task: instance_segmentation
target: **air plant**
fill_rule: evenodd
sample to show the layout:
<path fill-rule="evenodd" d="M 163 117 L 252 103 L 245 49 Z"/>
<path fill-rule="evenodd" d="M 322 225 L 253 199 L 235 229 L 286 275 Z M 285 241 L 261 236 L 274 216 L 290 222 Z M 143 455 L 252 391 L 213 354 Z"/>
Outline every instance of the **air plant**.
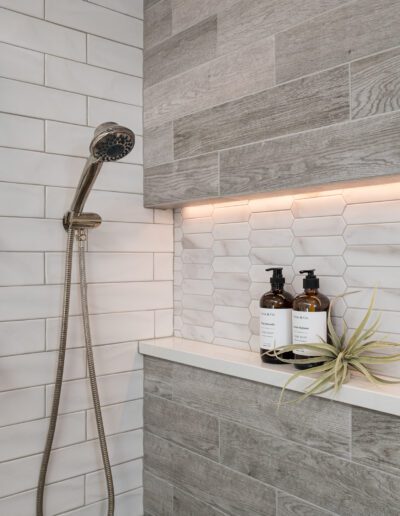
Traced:
<path fill-rule="evenodd" d="M 327 319 L 329 342 L 325 342 L 321 339 L 319 343 L 289 345 L 269 352 L 279 358 L 282 362 L 296 364 L 311 364 L 315 363 L 322 364 L 311 368 L 294 373 L 284 384 L 279 401 L 281 406 L 285 389 L 298 377 L 320 373 L 304 391 L 302 395 L 293 400 L 284 403 L 294 403 L 305 399 L 310 396 L 325 393 L 331 391 L 337 393 L 344 383 L 348 382 L 352 371 L 360 373 L 366 377 L 370 382 L 378 385 L 385 384 L 400 383 L 400 381 L 390 380 L 377 375 L 371 370 L 370 366 L 378 364 L 386 364 L 400 360 L 400 353 L 388 355 L 374 355 L 374 351 L 392 347 L 400 347 L 399 343 L 388 342 L 384 340 L 373 339 L 380 322 L 380 314 L 371 326 L 367 327 L 375 303 L 376 291 L 374 290 L 367 312 L 362 320 L 351 336 L 347 339 L 347 329 L 344 322 L 343 334 L 339 336 L 332 323 L 332 310 L 336 302 L 341 298 L 352 293 L 344 294 L 335 298 L 332 302 L 329 309 Z M 313 357 L 305 359 L 283 359 L 282 354 L 295 350 L 302 349 L 312 353 Z"/>

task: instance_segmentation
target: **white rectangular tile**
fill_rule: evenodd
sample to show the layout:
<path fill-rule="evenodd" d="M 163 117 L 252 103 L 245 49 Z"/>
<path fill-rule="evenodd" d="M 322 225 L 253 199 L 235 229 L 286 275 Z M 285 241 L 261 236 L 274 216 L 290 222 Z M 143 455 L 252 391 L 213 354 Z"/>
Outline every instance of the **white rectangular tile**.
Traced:
<path fill-rule="evenodd" d="M 98 470 L 102 465 L 99 443 L 95 440 L 73 445 L 53 451 L 52 458 L 48 474 L 49 482 L 56 482 L 72 476 L 76 476 Z M 136 430 L 126 433 L 110 436 L 107 441 L 111 464 L 115 464 L 121 462 L 140 457 L 143 453 L 142 434 L 142 430 Z"/>
<path fill-rule="evenodd" d="M 101 405 L 105 406 L 142 398 L 143 394 L 143 371 L 139 370 L 135 371 L 115 374 L 98 377 L 99 396 L 101 401 Z M 93 403 L 88 379 L 82 379 L 80 380 L 68 381 L 64 384 L 61 396 L 60 407 L 60 413 L 67 413 L 90 409 L 93 407 Z M 46 387 L 46 407 L 47 415 L 50 414 L 51 405 L 54 388 L 53 384 Z"/>
<path fill-rule="evenodd" d="M 46 124 L 46 151 L 51 153 L 64 154 L 86 158 L 89 154 L 89 145 L 93 138 L 94 132 L 94 128 L 57 122 L 48 121 Z M 143 140 L 141 136 L 136 136 L 134 149 L 125 157 L 120 162 L 142 164 L 143 162 L 143 151 L 142 146 Z"/>
<path fill-rule="evenodd" d="M 41 460 L 41 454 L 15 460 L 0 463 L 0 477 L 2 480 L 0 483 L 0 497 L 8 496 L 17 493 L 35 488 L 37 486 L 38 472 L 40 468 Z"/>
<path fill-rule="evenodd" d="M 95 347 L 93 351 L 96 365 L 96 374 L 101 375 L 112 374 L 134 370 L 143 369 L 143 358 L 138 352 L 138 346 L 137 342 L 124 342 L 98 346 Z"/>
<path fill-rule="evenodd" d="M 391 200 L 393 201 L 379 202 L 372 202 L 360 204 L 353 204 L 346 207 L 343 216 L 348 224 L 357 224 L 370 223 L 375 224 L 379 223 L 396 222 L 399 220 L 399 216 L 400 200 Z"/>
<path fill-rule="evenodd" d="M 400 262 L 400 246 L 390 245 L 367 245 L 363 246 L 348 246 L 343 255 L 345 260 L 348 265 L 369 266 L 374 266 L 378 263 L 380 267 L 385 267 L 398 266 Z"/>
<path fill-rule="evenodd" d="M 154 221 L 155 223 L 168 224 L 173 224 L 173 210 L 171 209 L 155 209 L 154 212 Z"/>
<path fill-rule="evenodd" d="M 400 288 L 400 267 L 383 267 L 379 266 L 363 267 L 347 267 L 344 278 L 349 287 L 366 287 L 389 288 Z"/>
<path fill-rule="evenodd" d="M 1 408 L 0 415 L 0 426 L 10 425 L 44 417 L 45 413 L 45 389 L 43 385 L 38 387 L 12 390 L 0 393 L 0 404 Z"/>
<path fill-rule="evenodd" d="M 73 123 L 82 124 L 86 123 L 86 98 L 82 95 L 62 91 L 38 85 L 24 83 L 10 79 L 6 79 L 0 78 L 0 109 L 5 112 L 34 117 L 57 120 Z"/>
<path fill-rule="evenodd" d="M 16 149 L 6 148 L 0 148 L 0 180 L 11 182 L 76 188 L 86 160 L 82 158 Z M 143 189 L 142 181 L 143 177 L 142 166 L 120 162 L 114 163 L 109 162 L 104 164 L 95 184 L 95 189 L 137 193 L 141 193 Z"/>
<path fill-rule="evenodd" d="M 294 254 L 291 248 L 287 247 L 273 247 L 269 248 L 251 248 L 250 259 L 251 263 L 256 265 L 261 264 L 267 266 L 291 265 L 294 258 Z"/>
<path fill-rule="evenodd" d="M 102 411 L 104 426 L 106 435 L 110 435 L 128 431 L 140 428 L 143 426 L 143 400 L 141 399 L 105 406 Z M 87 438 L 90 439 L 97 438 L 97 429 L 95 416 L 93 408 L 87 412 Z"/>
<path fill-rule="evenodd" d="M 38 51 L 56 55 L 67 58 L 81 61 L 85 61 L 86 57 L 86 37 L 83 33 L 42 20 L 3 9 L 0 9 L 0 32 L 2 41 Z"/>
<path fill-rule="evenodd" d="M 2 443 L 7 443 L 7 446 L 2 446 L 0 450 L 0 461 L 6 461 L 42 452 L 44 448 L 49 419 L 40 419 L 38 420 L 26 422 L 4 427 L 0 429 L 0 438 Z M 70 445 L 85 440 L 85 412 L 69 414 L 60 416 L 54 439 L 53 448 L 57 448 Z"/>
<path fill-rule="evenodd" d="M 182 225 L 182 230 L 184 234 L 199 233 L 208 233 L 212 231 L 214 222 L 212 217 L 203 217 L 199 218 L 184 219 Z"/>
<path fill-rule="evenodd" d="M 0 286 L 26 285 L 44 284 L 44 257 L 42 253 L 22 253 L 0 252 Z"/>
<path fill-rule="evenodd" d="M 142 105 L 142 79 L 97 67 L 51 56 L 46 56 L 46 85 L 56 88 L 64 89 L 73 92 L 136 105 Z"/>
<path fill-rule="evenodd" d="M 342 276 L 346 268 L 346 264 L 341 256 L 330 256 L 318 257 L 313 256 L 313 257 L 296 257 L 293 263 L 293 268 L 296 272 L 300 270 L 307 269 L 315 268 L 317 275 L 333 275 Z"/>
<path fill-rule="evenodd" d="M 257 212 L 266 212 L 280 210 L 286 210 L 291 208 L 293 201 L 293 196 L 277 196 L 275 197 L 265 198 L 250 200 L 249 205 L 250 210 L 254 213 Z"/>
<path fill-rule="evenodd" d="M 345 241 L 350 245 L 358 245 L 369 244 L 373 241 L 376 245 L 393 244 L 400 244 L 400 223 L 388 223 L 386 224 L 376 224 L 354 225 L 348 225 L 343 234 Z"/>
<path fill-rule="evenodd" d="M 213 268 L 215 272 L 223 272 L 244 273 L 248 271 L 251 265 L 248 257 L 231 257 L 215 257 L 213 263 Z"/>
<path fill-rule="evenodd" d="M 155 310 L 155 334 L 156 338 L 159 338 L 173 335 L 173 309 L 168 309 L 166 310 Z"/>
<path fill-rule="evenodd" d="M 143 22 L 138 20 L 82 0 L 47 0 L 46 7 L 46 19 L 64 25 L 86 32 L 124 43 L 140 47 L 143 45 Z"/>
<path fill-rule="evenodd" d="M 90 251 L 142 252 L 173 252 L 173 247 L 172 226 L 168 225 L 152 224 L 129 224 L 123 223 L 105 222 L 101 226 L 91 233 L 88 244 Z"/>
<path fill-rule="evenodd" d="M 0 113 L 0 125 L 2 129 L 0 133 L 0 146 L 13 147 L 31 150 L 44 150 L 44 121 L 25 117 L 2 113 Z M 1 18 L 1 11 L 0 13 L 0 20 Z"/>
<path fill-rule="evenodd" d="M 85 211 L 99 213 L 104 221 L 129 222 L 142 222 L 153 223 L 153 213 L 152 209 L 147 209 L 143 207 L 143 199 L 142 195 L 116 192 L 109 192 L 99 190 L 92 191 L 85 206 Z M 64 215 L 69 209 L 76 190 L 50 187 L 46 187 L 46 217 L 62 219 Z"/>
<path fill-rule="evenodd" d="M 138 312 L 128 312 L 104 314 L 91 315 L 90 319 L 92 339 L 93 345 L 108 344 L 136 340 L 148 339 L 154 337 L 154 319 L 152 311 L 140 311 Z M 83 325 L 82 318 L 78 316 L 72 316 L 69 321 L 67 348 L 85 346 L 83 331 Z M 58 349 L 59 334 L 61 322 L 61 318 L 55 318 L 46 320 L 46 343 L 47 349 Z"/>
<path fill-rule="evenodd" d="M 58 316 L 61 312 L 62 308 L 62 285 L 47 285 L 45 286 L 26 286 L 4 287 L 0 289 L 0 320 L 6 321 L 26 319 L 33 319 Z M 77 286 L 72 287 L 71 308 L 70 315 L 79 314 L 78 291 Z"/>
<path fill-rule="evenodd" d="M 87 43 L 88 45 L 88 64 L 90 64 L 108 69 L 117 71 L 139 77 L 143 77 L 143 50 L 95 36 L 89 34 Z"/>
<path fill-rule="evenodd" d="M 233 307 L 225 306 L 215 306 L 213 313 L 216 321 L 236 323 L 243 324 L 249 324 L 251 315 L 248 308 Z"/>
<path fill-rule="evenodd" d="M 295 236 L 330 236 L 341 235 L 345 227 L 345 223 L 342 217 L 338 216 L 331 216 L 329 217 L 319 217 L 311 218 L 295 219 L 292 228 L 293 232 Z"/>
<path fill-rule="evenodd" d="M 250 211 L 248 205 L 247 204 L 243 205 L 222 207 L 215 207 L 213 212 L 213 216 L 214 222 L 219 223 L 227 223 L 244 222 L 248 220 L 250 215 Z"/>
<path fill-rule="evenodd" d="M 153 257 L 151 253 L 113 253 L 86 253 L 87 277 L 88 283 L 121 282 L 144 281 L 149 281 L 153 279 Z M 64 283 L 65 253 L 46 253 L 46 283 L 51 284 L 59 284 Z M 77 255 L 75 252 L 73 264 L 72 281 L 75 283 L 79 281 L 79 264 Z M 170 279 L 168 278 L 155 278 L 158 279 Z"/>
<path fill-rule="evenodd" d="M 0 43 L 0 65 L 1 75 L 4 77 L 41 84 L 44 84 L 44 55 L 38 52 L 22 48 L 4 43 Z"/>
<path fill-rule="evenodd" d="M 116 496 L 115 501 L 116 514 L 119 516 L 142 516 L 143 512 L 143 489 L 141 488 Z M 61 514 L 58 516 L 97 516 L 107 511 L 107 501 L 103 499 L 103 501 L 92 504 L 73 511 Z"/>
<path fill-rule="evenodd" d="M 88 123 L 92 126 L 96 126 L 106 121 L 113 121 L 123 125 L 133 130 L 136 135 L 143 135 L 143 130 L 142 107 L 111 101 L 89 97 L 88 102 Z"/>
<path fill-rule="evenodd" d="M 59 221 L 42 219 L 14 218 L 8 218 L 2 217 L 0 220 L 1 246 L 3 251 L 61 251 L 65 250 L 66 242 L 66 233 Z"/>
<path fill-rule="evenodd" d="M 382 201 L 392 200 L 396 200 L 400 199 L 400 182 L 394 182 L 392 183 L 388 183 L 364 186 L 361 187 L 349 188 L 343 190 L 343 197 L 347 204 Z"/>
<path fill-rule="evenodd" d="M 84 504 L 84 477 L 80 476 L 46 486 L 46 494 L 44 502 L 44 514 L 58 514 L 62 511 L 71 510 Z M 0 499 L 0 513 L 9 516 L 35 516 L 36 512 L 36 489 L 27 491 L 6 498 Z"/>
<path fill-rule="evenodd" d="M 93 284 L 89 285 L 89 312 L 96 313 L 117 312 L 168 308 L 172 308 L 172 282 L 163 281 L 146 282 L 102 284 Z"/>
<path fill-rule="evenodd" d="M 40 186 L 26 185 L 11 183 L 0 182 L 0 216 L 13 217 L 44 217 L 44 189 Z"/>
<path fill-rule="evenodd" d="M 293 217 L 292 213 L 288 209 L 283 211 L 279 211 L 263 212 L 253 213 L 250 218 L 249 222 L 252 229 L 269 229 L 290 228 L 293 222 Z"/>
<path fill-rule="evenodd" d="M 143 0 L 90 0 L 92 3 L 103 6 L 122 13 L 142 19 L 143 19 Z"/>
<path fill-rule="evenodd" d="M 293 240 L 293 234 L 291 230 L 287 229 L 272 229 L 268 230 L 251 230 L 250 241 L 251 247 L 273 247 L 290 246 Z"/>
<path fill-rule="evenodd" d="M 173 253 L 154 253 L 154 280 L 173 280 Z"/>
<path fill-rule="evenodd" d="M 346 246 L 343 236 L 325 236 L 309 237 L 305 236 L 303 237 L 296 237 L 293 242 L 293 249 L 296 255 L 300 256 L 303 255 L 317 255 L 321 256 L 326 255 L 341 255 L 343 252 Z"/>
<path fill-rule="evenodd" d="M 45 350 L 45 321 L 38 319 L 36 320 L 26 320 L 0 323 L 0 356 L 29 353 Z"/>
<path fill-rule="evenodd" d="M 214 239 L 218 240 L 231 239 L 243 239 L 248 238 L 250 231 L 250 226 L 247 222 L 237 223 L 218 224 L 214 225 L 213 234 Z"/>
<path fill-rule="evenodd" d="M 0 379 L 0 390 L 2 391 L 52 383 L 55 379 L 58 353 L 54 351 L 4 357 L 0 358 L 0 365 L 2 373 Z M 70 379 L 83 378 L 86 373 L 85 357 L 82 349 L 74 349 L 72 350 L 67 350 L 66 357 L 65 373 L 64 377 L 66 380 Z"/>
<path fill-rule="evenodd" d="M 141 487 L 143 482 L 142 477 L 143 463 L 142 459 L 137 459 L 113 467 L 112 469 L 115 491 L 117 495 L 121 493 Z M 107 493 L 103 470 L 97 472 L 91 473 L 86 476 L 86 503 L 90 504 L 107 497 Z"/>
<path fill-rule="evenodd" d="M 345 203 L 341 195 L 331 195 L 331 196 L 308 198 L 304 199 L 295 199 L 293 202 L 292 209 L 293 215 L 297 218 L 307 217 L 330 216 L 342 214 L 345 207 Z"/>
<path fill-rule="evenodd" d="M 6 8 L 33 16 L 38 17 L 43 17 L 44 13 L 44 0 L 0 0 L 0 6 Z"/>

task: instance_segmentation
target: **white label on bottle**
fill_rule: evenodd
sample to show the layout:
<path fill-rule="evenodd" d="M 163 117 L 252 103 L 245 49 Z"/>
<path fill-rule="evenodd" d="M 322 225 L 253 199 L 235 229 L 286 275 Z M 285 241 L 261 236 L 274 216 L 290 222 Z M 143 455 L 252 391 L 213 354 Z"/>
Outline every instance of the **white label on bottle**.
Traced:
<path fill-rule="evenodd" d="M 292 309 L 276 309 L 260 308 L 260 348 L 267 350 L 271 350 L 278 347 L 282 347 L 291 344 L 292 322 Z"/>
<path fill-rule="evenodd" d="M 292 318 L 293 338 L 293 344 L 315 344 L 327 341 L 327 312 L 305 312 L 293 310 Z M 315 356 L 319 354 L 313 351 L 299 348 L 295 350 L 295 354 L 310 356 Z"/>

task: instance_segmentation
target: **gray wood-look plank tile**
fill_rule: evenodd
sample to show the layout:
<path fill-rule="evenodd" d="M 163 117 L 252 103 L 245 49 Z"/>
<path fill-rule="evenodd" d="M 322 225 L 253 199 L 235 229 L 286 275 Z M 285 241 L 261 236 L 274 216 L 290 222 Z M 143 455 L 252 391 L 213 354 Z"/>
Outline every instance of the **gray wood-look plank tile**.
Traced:
<path fill-rule="evenodd" d="M 144 48 L 147 50 L 170 36 L 172 32 L 172 13 L 171 0 L 159 0 L 156 2 L 152 2 L 146 6 L 144 14 Z"/>
<path fill-rule="evenodd" d="M 276 70 L 278 82 L 285 81 L 356 59 L 394 47 L 399 45 L 400 3 L 396 0 L 356 0 L 276 35 Z"/>
<path fill-rule="evenodd" d="M 172 398 L 172 385 L 173 363 L 171 362 L 151 357 L 145 355 L 144 362 L 144 392 L 147 393 L 170 399 Z"/>
<path fill-rule="evenodd" d="M 145 111 L 144 115 L 146 128 L 166 122 L 224 102 L 268 88 L 274 85 L 274 58 L 273 39 L 257 42 L 234 53 L 210 61 L 185 72 L 176 77 L 168 79 L 145 89 L 144 93 Z"/>
<path fill-rule="evenodd" d="M 173 76 L 195 67 L 212 59 L 216 56 L 217 26 L 217 16 L 213 16 L 168 39 L 144 52 L 144 86 L 145 88 Z"/>
<path fill-rule="evenodd" d="M 277 500 L 277 516 L 333 516 L 334 513 L 319 508 L 311 505 L 308 503 L 300 499 L 278 491 Z"/>
<path fill-rule="evenodd" d="M 144 402 L 144 427 L 150 432 L 203 455 L 218 461 L 219 451 L 219 428 L 218 419 L 215 417 L 170 401 L 166 399 L 157 397 L 150 395 L 145 395 Z"/>
<path fill-rule="evenodd" d="M 145 128 L 143 141 L 144 145 L 144 167 L 150 167 L 173 161 L 173 128 L 172 123 L 167 123 L 160 126 Z"/>
<path fill-rule="evenodd" d="M 264 38 L 310 19 L 326 11 L 344 4 L 347 0 L 242 0 L 234 3 L 232 7 L 221 12 L 218 17 L 218 53 L 224 53 L 233 51 L 258 39 Z"/>
<path fill-rule="evenodd" d="M 174 122 L 174 155 L 176 159 L 236 146 L 328 125 L 349 119 L 349 72 L 347 66 L 341 67 L 294 81 L 181 118 Z"/>
<path fill-rule="evenodd" d="M 182 365 L 175 364 L 173 375 L 173 399 L 192 407 L 225 418 L 232 419 L 276 436 L 282 437 L 345 457 L 350 457 L 350 424 L 351 412 L 348 406 L 314 397 L 304 401 L 300 404 L 288 405 L 277 412 L 277 404 L 281 389 L 266 385 Z M 288 401 L 296 398 L 297 394 L 288 392 L 287 397 Z"/>
<path fill-rule="evenodd" d="M 160 1 L 163 1 L 161 0 L 144 0 L 144 10 L 145 10 L 151 7 Z"/>
<path fill-rule="evenodd" d="M 173 511 L 174 516 L 225 516 L 226 514 L 215 508 L 199 500 L 179 489 L 175 487 L 174 492 L 174 506 L 173 504 L 174 512 Z"/>
<path fill-rule="evenodd" d="M 400 136 L 400 115 L 396 113 L 328 127 L 308 132 L 250 145 L 220 152 L 220 194 L 224 196 L 295 189 L 375 177 L 398 174 L 400 170 L 400 151 L 398 143 Z"/>
<path fill-rule="evenodd" d="M 172 21 L 173 33 L 179 32 L 203 20 L 208 17 L 228 8 L 239 0 L 172 0 L 172 12 L 173 10 Z"/>
<path fill-rule="evenodd" d="M 275 493 L 272 488 L 223 466 L 211 460 L 195 454 L 168 441 L 155 436 L 146 431 L 144 438 L 144 450 L 146 468 L 158 476 L 180 488 L 197 498 L 232 516 L 275 516 L 276 505 L 275 500 Z"/>
<path fill-rule="evenodd" d="M 326 509 L 344 516 L 376 516 L 381 513 L 387 516 L 397 516 L 400 512 L 400 478 L 386 473 L 353 463 L 343 459 L 272 436 L 226 421 L 221 421 L 221 462 L 229 467 Z"/>
<path fill-rule="evenodd" d="M 143 478 L 144 486 L 143 500 L 145 516 L 174 516 L 173 505 L 173 486 L 165 481 L 153 475 L 145 469 Z"/>
<path fill-rule="evenodd" d="M 192 200 L 201 199 L 218 196 L 218 157 L 216 153 L 187 159 L 146 169 L 144 171 L 144 203 L 146 207 L 159 206 L 166 206 Z"/>
<path fill-rule="evenodd" d="M 375 467 L 400 475 L 400 417 L 353 407 L 352 412 L 352 456 L 353 460 L 370 466 Z"/>
<path fill-rule="evenodd" d="M 351 63 L 351 78 L 352 118 L 361 118 L 382 113 L 399 110 L 400 108 L 400 47 L 381 54 L 376 55 Z"/>

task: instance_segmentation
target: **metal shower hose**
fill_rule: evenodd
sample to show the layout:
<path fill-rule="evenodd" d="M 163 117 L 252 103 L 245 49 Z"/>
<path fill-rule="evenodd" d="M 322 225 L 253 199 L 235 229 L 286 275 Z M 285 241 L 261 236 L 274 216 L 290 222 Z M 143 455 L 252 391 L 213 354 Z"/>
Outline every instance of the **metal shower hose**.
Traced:
<path fill-rule="evenodd" d="M 113 516 L 115 501 L 112 473 L 107 447 L 97 385 L 91 338 L 88 311 L 85 254 L 86 230 L 82 229 L 75 230 L 71 225 L 68 230 L 66 254 L 64 289 L 62 317 L 58 363 L 53 400 L 47 437 L 40 470 L 36 502 L 36 516 L 43 516 L 43 505 L 46 476 L 54 437 L 57 422 L 63 377 L 68 327 L 71 285 L 72 262 L 73 254 L 74 237 L 76 232 L 79 244 L 79 256 L 80 286 L 82 310 L 88 369 L 98 434 L 107 486 L 108 498 L 108 509 L 107 516 Z"/>

